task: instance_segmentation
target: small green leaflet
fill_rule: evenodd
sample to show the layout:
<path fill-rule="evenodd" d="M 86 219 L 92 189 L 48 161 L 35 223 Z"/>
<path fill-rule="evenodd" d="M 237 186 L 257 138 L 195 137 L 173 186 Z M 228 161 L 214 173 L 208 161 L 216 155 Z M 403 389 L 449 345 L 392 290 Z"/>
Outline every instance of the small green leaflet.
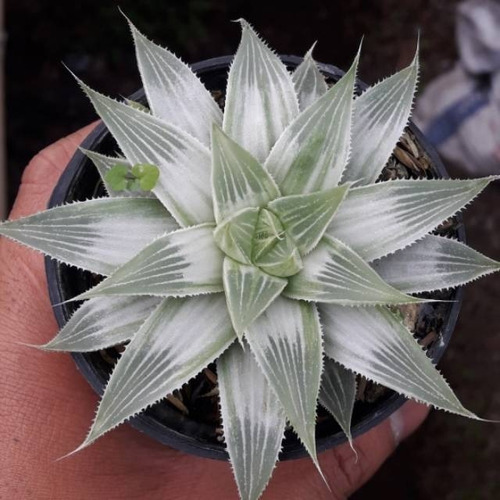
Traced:
<path fill-rule="evenodd" d="M 160 173 L 158 167 L 154 165 L 150 164 L 135 164 L 132 168 L 131 172 L 139 181 L 141 189 L 145 191 L 150 191 L 155 187 L 159 177 Z"/>
<path fill-rule="evenodd" d="M 107 172 L 104 178 L 104 181 L 109 184 L 112 190 L 117 191 L 123 191 L 131 188 L 131 182 L 128 178 L 129 170 L 129 166 L 122 164 L 116 164 Z"/>
<path fill-rule="evenodd" d="M 155 165 L 147 164 L 136 164 L 129 168 L 129 166 L 124 164 L 117 164 L 107 172 L 104 179 L 111 187 L 114 191 L 131 190 L 136 190 L 138 186 L 142 191 L 150 191 L 155 187 L 159 177 L 159 169 Z"/>
<path fill-rule="evenodd" d="M 131 168 L 131 164 L 123 157 L 110 157 L 97 152 L 84 149 L 80 147 L 80 149 L 92 162 L 99 172 L 107 192 L 110 197 L 132 197 L 155 198 L 157 197 L 150 191 L 143 191 L 138 185 L 136 190 L 130 190 L 125 186 L 118 184 L 119 190 L 114 190 L 106 179 L 106 176 L 109 171 L 118 164 L 127 166 L 127 170 Z M 131 188 L 136 188 L 132 184 Z"/>

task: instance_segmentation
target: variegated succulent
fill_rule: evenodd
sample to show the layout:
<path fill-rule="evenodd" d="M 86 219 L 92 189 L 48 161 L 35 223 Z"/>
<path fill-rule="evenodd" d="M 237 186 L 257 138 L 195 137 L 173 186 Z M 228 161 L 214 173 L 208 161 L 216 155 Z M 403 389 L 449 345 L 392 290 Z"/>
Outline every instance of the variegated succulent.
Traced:
<path fill-rule="evenodd" d="M 111 158 L 86 150 L 102 175 L 110 197 L 65 205 L 0 225 L 0 233 L 62 261 L 107 277 L 77 299 L 85 301 L 56 337 L 42 348 L 49 350 L 93 351 L 130 341 L 112 373 L 90 431 L 80 449 L 183 385 L 216 360 L 224 438 L 242 499 L 257 499 L 265 488 L 277 460 L 288 421 L 317 466 L 315 424 L 318 401 L 331 412 L 349 438 L 357 373 L 404 395 L 448 411 L 477 418 L 463 407 L 392 306 L 426 302 L 418 293 L 454 287 L 499 269 L 500 264 L 454 240 L 431 233 L 463 207 L 494 179 L 458 180 L 433 179 L 377 181 L 408 123 L 418 75 L 418 57 L 406 68 L 355 97 L 358 58 L 338 82 L 329 87 L 309 52 L 292 75 L 246 21 L 241 21 L 242 39 L 230 69 L 223 110 L 187 65 L 166 49 L 153 44 L 131 24 L 140 73 L 150 109 L 105 97 L 79 82 L 119 146 L 124 158 Z M 122 176 L 138 165 L 156 165 L 160 175 L 152 192 L 141 190 L 138 183 L 119 180 L 120 191 L 108 172 L 118 163 Z"/>

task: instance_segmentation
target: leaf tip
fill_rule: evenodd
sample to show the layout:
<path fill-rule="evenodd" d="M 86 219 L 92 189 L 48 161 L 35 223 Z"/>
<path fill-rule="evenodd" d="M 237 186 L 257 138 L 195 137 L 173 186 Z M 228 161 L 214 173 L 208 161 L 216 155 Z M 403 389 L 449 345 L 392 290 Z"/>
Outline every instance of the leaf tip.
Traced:
<path fill-rule="evenodd" d="M 313 42 L 313 43 L 309 49 L 304 56 L 304 59 L 311 60 L 313 60 L 312 54 L 317 44 L 317 40 Z"/>

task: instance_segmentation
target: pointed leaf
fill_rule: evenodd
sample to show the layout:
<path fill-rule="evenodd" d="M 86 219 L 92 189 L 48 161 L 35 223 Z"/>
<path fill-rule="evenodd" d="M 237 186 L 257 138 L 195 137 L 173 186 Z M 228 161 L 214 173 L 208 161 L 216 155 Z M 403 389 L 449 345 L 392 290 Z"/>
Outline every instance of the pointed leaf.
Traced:
<path fill-rule="evenodd" d="M 158 305 L 161 299 L 153 297 L 101 297 L 85 302 L 73 315 L 57 335 L 51 341 L 40 347 L 46 350 L 80 352 L 90 352 L 114 346 L 131 339 L 148 317 Z"/>
<path fill-rule="evenodd" d="M 132 164 L 144 163 L 156 165 L 160 171 L 160 176 L 157 184 L 153 191 L 160 201 L 164 204 L 180 225 L 184 227 L 196 224 L 213 221 L 213 212 L 210 185 L 210 150 L 190 135 L 179 128 L 149 114 L 139 111 L 96 92 L 77 79 L 80 85 L 92 102 L 97 112 L 110 131 L 128 160 Z"/>
<path fill-rule="evenodd" d="M 354 147 L 343 177 L 343 181 L 360 181 L 360 184 L 369 184 L 376 181 L 389 158 L 409 121 L 418 78 L 419 68 L 417 47 L 417 52 L 411 65 L 401 71 L 366 90 L 354 103 L 354 110 L 352 140 Z"/>
<path fill-rule="evenodd" d="M 462 406 L 446 382 L 409 331 L 396 316 L 384 307 L 360 308 L 347 308 L 334 305 L 321 306 L 321 314 L 324 331 L 325 351 L 327 355 L 346 367 L 403 395 L 454 413 L 473 418 L 478 418 Z"/>
<path fill-rule="evenodd" d="M 229 72 L 223 124 L 224 131 L 235 141 L 254 156 L 259 162 L 263 163 L 279 136 L 298 113 L 298 103 L 291 77 L 277 55 L 268 48 L 246 21 L 240 20 L 242 27 L 242 38 Z"/>
<path fill-rule="evenodd" d="M 211 95 L 198 78 L 186 64 L 168 50 L 157 45 L 150 41 L 135 28 L 129 21 L 135 43 L 138 64 L 144 88 L 149 104 L 154 115 L 178 127 L 199 140 L 209 147 L 212 123 L 222 124 L 222 112 Z"/>
<path fill-rule="evenodd" d="M 352 250 L 340 241 L 326 236 L 313 252 L 304 258 L 304 266 L 303 270 L 289 279 L 289 283 L 283 294 L 293 299 L 349 305 L 401 304 L 422 302 L 422 300 L 402 293 L 384 282 L 377 273 Z"/>
<path fill-rule="evenodd" d="M 101 401 L 91 430 L 79 449 L 88 445 L 105 433 L 180 387 L 187 382 L 228 348 L 235 338 L 222 294 L 208 296 L 179 299 L 165 299 L 146 321 L 125 350 L 111 376 Z"/>
<path fill-rule="evenodd" d="M 303 194 L 336 187 L 340 180 L 349 155 L 353 94 L 359 53 L 349 71 L 323 96 L 299 115 L 287 128 L 277 141 L 264 165 L 277 182 L 283 194 Z"/>
<path fill-rule="evenodd" d="M 249 349 L 244 350 L 235 342 L 217 361 L 217 370 L 221 410 L 225 441 L 241 499 L 257 500 L 266 487 L 276 463 L 284 434 L 285 418 L 283 409 L 261 371 Z"/>
<path fill-rule="evenodd" d="M 322 351 L 321 328 L 318 314 L 314 305 L 278 297 L 250 327 L 247 332 L 246 338 L 262 370 L 284 409 L 288 419 L 319 470 L 316 452 L 315 431 L 316 409 L 322 369 Z"/>
<path fill-rule="evenodd" d="M 102 198 L 57 207 L 20 219 L 0 224 L 0 234 L 40 251 L 62 262 L 101 274 L 108 275 L 128 260 L 157 237 L 178 227 L 174 220 L 157 200 L 140 198 Z"/>
<path fill-rule="evenodd" d="M 222 271 L 223 255 L 215 244 L 213 237 L 213 226 L 206 224 L 172 232 L 157 239 L 145 248 L 108 278 L 96 286 L 75 299 L 79 300 L 104 295 L 135 295 L 170 296 L 181 297 L 223 291 L 222 280 Z"/>
<path fill-rule="evenodd" d="M 450 180 L 446 179 L 428 180 L 400 180 L 384 182 L 350 189 L 327 230 L 327 233 L 341 240 L 368 262 L 384 256 L 409 245 L 435 229 L 438 225 L 464 207 L 492 181 L 498 177 L 492 176 L 484 178 L 471 180 Z"/>
<path fill-rule="evenodd" d="M 245 208 L 253 208 L 265 206 L 269 201 L 279 196 L 279 191 L 274 181 L 269 174 L 252 155 L 247 152 L 231 139 L 218 127 L 214 125 L 212 137 L 212 175 L 213 201 L 216 219 L 218 223 L 238 211 Z"/>
<path fill-rule="evenodd" d="M 253 246 L 252 257 L 254 261 L 258 261 L 274 248 L 276 244 L 285 237 L 285 231 L 283 225 L 277 216 L 271 211 L 267 209 L 261 209 L 259 215 L 253 237 Z"/>
<path fill-rule="evenodd" d="M 328 91 L 328 87 L 324 77 L 319 70 L 316 63 L 312 57 L 312 53 L 315 43 L 306 54 L 301 64 L 297 67 L 292 75 L 292 78 L 299 101 L 299 106 L 301 111 L 307 108 Z"/>
<path fill-rule="evenodd" d="M 248 328 L 266 309 L 269 305 L 281 292 L 287 284 L 286 280 L 271 276 L 255 267 L 240 264 L 227 257 L 224 260 L 224 270 L 223 274 L 224 288 L 226 296 L 227 305 L 234 328 L 240 339 Z"/>
<path fill-rule="evenodd" d="M 303 264 L 301 256 L 297 247 L 291 238 L 286 232 L 268 252 L 264 254 L 255 260 L 255 264 L 265 272 L 277 277 L 284 278 L 295 275 L 303 268 Z"/>
<path fill-rule="evenodd" d="M 80 149 L 93 163 L 98 170 L 107 192 L 110 197 L 134 197 L 157 198 L 152 192 L 141 190 L 141 189 L 133 191 L 128 188 L 118 191 L 114 190 L 106 180 L 106 175 L 111 169 L 117 165 L 125 165 L 130 169 L 132 165 L 125 158 L 117 157 L 109 157 L 96 152 L 80 148 Z"/>
<path fill-rule="evenodd" d="M 228 256 L 241 263 L 251 264 L 252 260 L 253 238 L 259 215 L 260 208 L 248 208 L 242 210 L 218 225 L 214 232 L 214 240 L 222 251 Z"/>
<path fill-rule="evenodd" d="M 500 263 L 483 255 L 464 244 L 454 240 L 434 235 L 428 235 L 421 240 L 406 248 L 373 263 L 374 268 L 384 280 L 399 290 L 414 293 L 444 289 L 459 286 L 485 275 L 500 270 Z"/>
<path fill-rule="evenodd" d="M 346 435 L 352 448 L 352 439 L 351 426 L 352 416 L 356 395 L 356 375 L 331 359 L 325 357 L 319 398 L 321 405 L 329 411 Z"/>
<path fill-rule="evenodd" d="M 344 198 L 350 185 L 343 185 L 332 189 L 303 195 L 293 195 L 276 199 L 269 204 L 268 208 L 274 212 L 279 218 L 285 227 L 287 233 L 291 236 L 303 256 L 313 250 L 319 242 L 332 219 L 338 207 Z"/>

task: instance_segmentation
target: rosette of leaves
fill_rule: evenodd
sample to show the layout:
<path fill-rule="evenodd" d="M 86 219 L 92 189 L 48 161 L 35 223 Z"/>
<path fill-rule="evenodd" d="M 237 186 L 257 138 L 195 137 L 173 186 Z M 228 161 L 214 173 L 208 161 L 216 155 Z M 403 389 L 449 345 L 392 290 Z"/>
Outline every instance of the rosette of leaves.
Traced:
<path fill-rule="evenodd" d="M 428 179 L 376 182 L 409 120 L 418 74 L 417 55 L 410 66 L 356 96 L 355 86 L 359 52 L 346 74 L 330 89 L 309 52 L 292 75 L 246 21 L 241 21 L 242 38 L 229 72 L 224 111 L 186 64 L 166 49 L 152 43 L 131 25 L 139 68 L 150 109 L 108 98 L 79 82 L 119 146 L 124 157 L 112 158 L 88 151 L 103 178 L 109 197 L 70 204 L 0 225 L 0 233 L 60 260 L 106 277 L 77 299 L 86 300 L 54 339 L 42 347 L 47 350 L 94 351 L 129 341 L 109 380 L 91 428 L 80 449 L 189 381 L 209 364 L 216 361 L 224 438 L 242 499 L 257 499 L 263 492 L 277 461 L 287 421 L 317 466 L 315 424 L 318 401 L 331 412 L 350 440 L 350 423 L 355 397 L 356 373 L 411 398 L 460 415 L 477 418 L 463 406 L 392 307 L 426 301 L 417 293 L 455 287 L 499 269 L 499 264 L 457 241 L 431 233 L 443 222 L 465 206 L 495 178 L 463 180 Z M 160 173 L 150 193 L 125 177 L 137 165 L 155 165 Z"/>

